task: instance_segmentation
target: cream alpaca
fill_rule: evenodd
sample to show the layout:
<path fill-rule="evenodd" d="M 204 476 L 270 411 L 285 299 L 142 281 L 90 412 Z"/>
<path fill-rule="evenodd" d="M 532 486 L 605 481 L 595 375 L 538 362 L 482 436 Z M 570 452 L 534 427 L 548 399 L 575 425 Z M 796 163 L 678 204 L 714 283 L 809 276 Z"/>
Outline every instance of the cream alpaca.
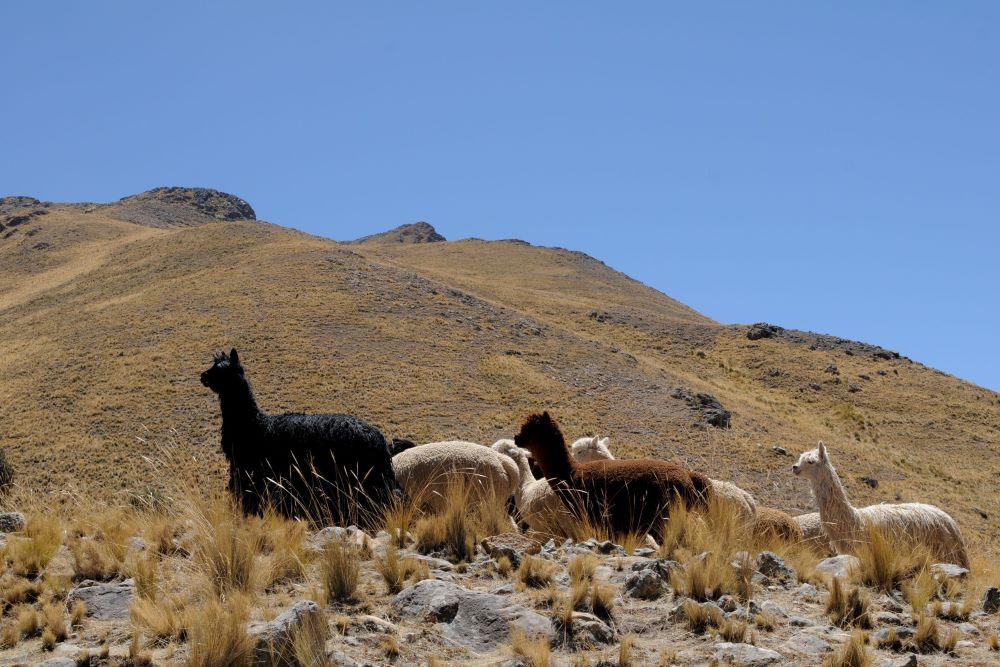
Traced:
<path fill-rule="evenodd" d="M 516 496 L 521 486 L 516 464 L 509 458 L 476 443 L 457 441 L 447 441 L 420 445 L 401 452 L 392 457 L 391 463 L 396 479 L 412 501 L 419 501 L 424 508 L 434 511 L 441 510 L 446 499 L 445 491 L 449 483 L 459 474 L 470 482 L 476 499 L 489 498 L 507 499 L 512 495 Z"/>
<path fill-rule="evenodd" d="M 547 534 L 561 536 L 570 534 L 574 519 L 565 507 L 560 498 L 545 479 L 536 480 L 533 476 L 526 451 L 518 447 L 511 441 L 500 440 L 491 447 L 494 451 L 515 461 L 518 467 L 521 488 L 515 496 L 515 503 L 521 520 L 527 524 L 532 530 Z"/>
<path fill-rule="evenodd" d="M 964 541 L 954 520 L 944 511 L 934 506 L 920 503 L 880 504 L 856 509 L 852 506 L 830 460 L 824 443 L 820 442 L 816 449 L 803 453 L 793 468 L 793 473 L 805 475 L 809 480 L 818 508 L 823 527 L 834 549 L 839 553 L 854 553 L 858 544 L 867 540 L 868 528 L 873 527 L 883 532 L 888 539 L 911 545 L 924 545 L 936 559 L 968 567 L 968 557 Z"/>

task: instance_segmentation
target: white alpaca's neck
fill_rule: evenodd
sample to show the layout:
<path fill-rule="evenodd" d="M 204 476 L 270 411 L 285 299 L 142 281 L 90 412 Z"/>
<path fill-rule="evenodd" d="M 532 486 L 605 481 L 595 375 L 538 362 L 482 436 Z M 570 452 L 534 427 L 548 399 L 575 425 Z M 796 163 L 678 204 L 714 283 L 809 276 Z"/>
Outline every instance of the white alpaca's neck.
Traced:
<path fill-rule="evenodd" d="M 522 454 L 513 457 L 518 467 L 522 489 L 529 484 L 536 481 L 533 475 L 527 456 Z"/>
<path fill-rule="evenodd" d="M 812 480 L 812 491 L 819 509 L 820 518 L 827 533 L 839 553 L 849 553 L 853 551 L 853 545 L 861 538 L 862 524 L 860 516 L 855 508 L 851 504 L 833 466 L 828 461 L 819 465 Z"/>

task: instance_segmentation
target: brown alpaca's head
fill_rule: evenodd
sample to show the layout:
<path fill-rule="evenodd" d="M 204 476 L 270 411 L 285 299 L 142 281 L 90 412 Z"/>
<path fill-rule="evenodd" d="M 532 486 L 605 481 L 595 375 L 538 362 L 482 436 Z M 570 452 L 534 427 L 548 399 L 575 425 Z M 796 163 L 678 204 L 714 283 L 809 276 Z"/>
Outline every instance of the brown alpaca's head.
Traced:
<path fill-rule="evenodd" d="M 540 414 L 534 414 L 528 417 L 522 425 L 520 431 L 514 438 L 516 446 L 528 449 L 536 459 L 541 458 L 545 453 L 558 448 L 565 450 L 565 442 L 559 427 L 555 420 L 551 418 L 547 411 Z"/>

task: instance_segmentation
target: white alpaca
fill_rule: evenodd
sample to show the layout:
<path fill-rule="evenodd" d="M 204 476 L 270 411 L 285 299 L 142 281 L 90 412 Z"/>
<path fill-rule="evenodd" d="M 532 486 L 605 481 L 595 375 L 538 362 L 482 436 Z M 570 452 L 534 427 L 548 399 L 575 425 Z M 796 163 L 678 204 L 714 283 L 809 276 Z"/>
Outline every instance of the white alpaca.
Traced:
<path fill-rule="evenodd" d="M 824 530 L 822 521 L 818 512 L 813 512 L 793 517 L 801 529 L 804 543 L 808 544 L 824 555 L 832 553 L 833 549 Z"/>
<path fill-rule="evenodd" d="M 584 463 L 599 460 L 607 460 L 614 459 L 609 447 L 609 437 L 601 438 L 597 436 L 591 437 L 584 437 L 577 440 L 570 446 L 572 456 L 577 462 Z"/>
<path fill-rule="evenodd" d="M 877 528 L 889 539 L 909 545 L 924 545 L 936 559 L 966 567 L 969 563 L 965 543 L 955 522 L 946 512 L 932 505 L 918 503 L 880 504 L 857 509 L 852 506 L 830 460 L 824 443 L 820 442 L 817 448 L 803 453 L 793 468 L 793 473 L 805 475 L 809 480 L 818 508 L 823 528 L 837 553 L 854 553 L 857 544 L 867 541 L 869 527 Z"/>
<path fill-rule="evenodd" d="M 521 486 L 517 465 L 513 460 L 479 444 L 461 441 L 446 441 L 426 444 L 402 451 L 391 459 L 393 471 L 398 482 L 411 500 L 432 511 L 443 509 L 448 484 L 459 474 L 472 484 L 474 499 L 498 499 L 502 501 L 519 494 Z"/>
<path fill-rule="evenodd" d="M 521 518 L 532 530 L 551 535 L 566 535 L 570 533 L 574 519 L 546 479 L 536 480 L 531 471 L 527 452 L 515 445 L 513 441 L 501 440 L 492 445 L 493 450 L 514 460 L 518 467 L 521 486 L 519 494 L 515 494 L 515 503 Z"/>
<path fill-rule="evenodd" d="M 751 494 L 730 482 L 720 480 L 710 479 L 713 495 L 725 504 L 732 508 L 743 520 L 750 520 L 756 513 L 756 502 Z M 579 439 L 571 445 L 571 452 L 574 459 L 579 462 L 614 459 L 610 447 L 609 437 L 601 438 L 596 436 Z"/>

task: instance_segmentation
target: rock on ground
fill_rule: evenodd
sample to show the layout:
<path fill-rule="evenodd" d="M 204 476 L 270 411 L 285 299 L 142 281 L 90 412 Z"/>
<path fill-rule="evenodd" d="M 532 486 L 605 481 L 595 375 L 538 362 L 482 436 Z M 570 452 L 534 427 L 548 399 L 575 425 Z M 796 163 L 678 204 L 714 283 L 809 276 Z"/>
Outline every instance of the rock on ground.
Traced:
<path fill-rule="evenodd" d="M 553 625 L 549 619 L 520 605 L 511 603 L 508 599 L 494 594 L 472 591 L 452 583 L 435 580 L 423 580 L 397 594 L 391 605 L 402 616 L 413 617 L 440 624 L 443 636 L 449 640 L 478 652 L 489 652 L 501 643 L 508 642 L 513 630 L 520 630 L 529 636 L 543 636 L 553 639 L 555 635 Z"/>
<path fill-rule="evenodd" d="M 306 627 L 310 623 L 323 623 L 318 604 L 310 600 L 303 600 L 295 603 L 287 610 L 268 623 L 251 623 L 248 627 L 248 634 L 256 640 L 253 663 L 257 665 L 269 665 L 273 663 L 273 657 L 292 644 L 298 631 Z"/>
<path fill-rule="evenodd" d="M 16 532 L 22 530 L 25 524 L 25 516 L 19 512 L 8 512 L 6 513 L 0 513 L 0 533 Z"/>
<path fill-rule="evenodd" d="M 67 606 L 72 607 L 76 600 L 81 600 L 85 603 L 88 616 L 99 620 L 124 620 L 130 617 L 129 608 L 135 597 L 135 586 L 133 578 L 122 582 L 103 584 L 89 580 L 83 581 L 67 595 Z"/>
<path fill-rule="evenodd" d="M 742 667 L 763 667 L 780 662 L 784 659 L 780 654 L 772 650 L 758 647 L 749 644 L 724 642 L 715 645 L 714 652 L 715 658 L 724 664 L 730 664 Z"/>
<path fill-rule="evenodd" d="M 815 569 L 817 573 L 846 579 L 858 570 L 860 564 L 858 559 L 854 556 L 850 555 L 839 555 L 821 560 L 817 565 Z"/>

